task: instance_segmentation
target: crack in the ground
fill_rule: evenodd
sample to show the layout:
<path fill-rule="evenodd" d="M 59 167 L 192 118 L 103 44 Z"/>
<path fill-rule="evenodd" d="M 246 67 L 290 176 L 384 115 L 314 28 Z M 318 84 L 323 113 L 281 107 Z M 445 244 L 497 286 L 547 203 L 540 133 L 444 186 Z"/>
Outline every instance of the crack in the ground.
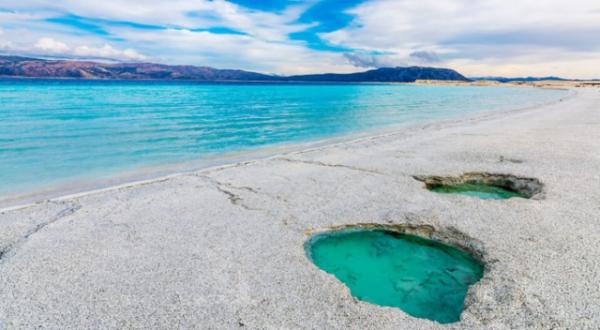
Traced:
<path fill-rule="evenodd" d="M 501 155 L 499 158 L 499 162 L 501 163 L 506 162 L 517 164 L 525 163 L 524 162 L 524 161 L 520 159 L 511 158 L 507 158 Z"/>
<path fill-rule="evenodd" d="M 73 214 L 82 208 L 81 204 L 74 202 L 57 202 L 51 201 L 48 203 L 53 204 L 66 205 L 67 207 L 62 210 L 49 220 L 38 224 L 28 231 L 20 238 L 15 242 L 9 245 L 2 251 L 0 251 L 0 260 L 3 260 L 11 254 L 12 255 L 18 247 L 25 243 L 29 239 L 35 234 L 39 232 L 48 226 L 60 220 Z"/>
<path fill-rule="evenodd" d="M 299 163 L 313 165 L 326 167 L 341 168 L 372 174 L 379 175 L 385 175 L 385 174 L 376 170 L 362 168 L 354 166 L 341 164 L 332 164 L 326 163 L 319 161 L 313 161 L 296 159 L 281 157 L 276 159 L 284 161 L 295 163 Z"/>
<path fill-rule="evenodd" d="M 197 176 L 208 180 L 220 193 L 224 194 L 232 205 L 238 206 L 244 209 L 254 211 L 263 211 L 260 209 L 251 207 L 246 204 L 241 196 L 231 190 L 241 190 L 257 194 L 261 193 L 251 187 L 241 186 L 242 187 L 235 186 L 229 183 L 224 183 L 217 180 L 216 179 L 206 175 L 199 175 Z"/>

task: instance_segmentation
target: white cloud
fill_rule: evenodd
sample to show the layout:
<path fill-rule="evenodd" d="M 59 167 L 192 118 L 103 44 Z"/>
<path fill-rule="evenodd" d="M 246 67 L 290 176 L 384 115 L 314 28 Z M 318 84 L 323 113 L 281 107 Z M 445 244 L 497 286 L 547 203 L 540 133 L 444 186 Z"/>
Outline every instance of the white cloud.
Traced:
<path fill-rule="evenodd" d="M 35 42 L 34 35 L 30 35 L 26 32 L 17 34 L 21 36 L 22 41 L 5 41 L 0 38 L 0 48 L 6 51 L 10 51 L 16 54 L 38 56 L 44 56 L 67 57 L 81 59 L 98 59 L 109 60 L 132 61 L 146 61 L 148 57 L 131 48 L 122 49 L 116 48 L 106 43 L 101 46 L 93 46 L 81 44 L 82 40 L 74 39 L 69 39 L 69 43 L 50 37 L 39 37 Z M 0 37 L 7 34 L 1 30 Z"/>
<path fill-rule="evenodd" d="M 137 52 L 136 50 L 129 48 L 122 50 L 117 49 L 107 44 L 105 44 L 101 47 L 80 46 L 74 49 L 73 54 L 76 56 L 86 58 L 118 59 L 139 61 L 143 61 L 147 59 L 147 57 Z"/>
<path fill-rule="evenodd" d="M 600 14 L 594 11 L 596 4 L 588 0 L 574 0 L 566 2 L 561 0 L 523 0 L 519 2 L 499 0 L 481 0 L 476 2 L 464 0 L 413 0 L 409 1 L 381 0 L 366 3 L 348 12 L 358 17 L 350 27 L 324 35 L 331 43 L 348 45 L 363 49 L 392 49 L 404 50 L 407 46 L 412 47 L 435 44 L 456 38 L 466 34 L 505 31 L 527 31 L 544 29 L 550 31 L 568 28 L 580 29 L 600 27 Z"/>
<path fill-rule="evenodd" d="M 356 18 L 351 25 L 343 29 L 321 35 L 331 44 L 355 49 L 368 53 L 383 53 L 384 62 L 394 58 L 396 62 L 414 63 L 414 53 L 434 52 L 440 60 L 439 65 L 451 66 L 469 75 L 492 74 L 521 75 L 553 73 L 557 75 L 589 77 L 600 76 L 600 63 L 600 13 L 596 2 L 587 0 L 523 0 L 519 1 L 491 0 L 470 1 L 466 0 L 380 0 L 368 2 L 349 11 Z M 585 68 L 579 63 L 581 58 L 597 58 L 595 65 Z M 591 59 L 585 62 L 588 66 L 595 61 Z"/>
<path fill-rule="evenodd" d="M 70 52 L 70 48 L 64 43 L 48 37 L 44 37 L 39 39 L 33 47 L 43 52 L 54 54 L 66 54 Z"/>

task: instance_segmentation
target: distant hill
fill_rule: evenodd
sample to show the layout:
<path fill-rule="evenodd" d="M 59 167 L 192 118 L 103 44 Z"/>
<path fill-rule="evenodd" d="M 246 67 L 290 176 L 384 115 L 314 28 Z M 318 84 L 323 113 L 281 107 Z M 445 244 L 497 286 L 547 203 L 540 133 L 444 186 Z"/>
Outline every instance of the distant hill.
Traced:
<path fill-rule="evenodd" d="M 131 80 L 187 80 L 210 81 L 239 81 L 262 80 L 273 80 L 278 78 L 272 76 L 239 70 L 221 70 L 208 67 L 184 66 L 175 66 L 147 63 L 102 63 L 83 61 L 49 60 L 9 56 L 0 56 L 0 76 L 11 77 L 52 78 L 104 79 Z"/>
<path fill-rule="evenodd" d="M 508 77 L 471 77 L 470 79 L 477 81 L 482 80 L 495 81 L 504 83 L 513 82 L 525 82 L 548 81 L 564 81 L 569 80 L 563 78 L 552 76 L 546 77 L 512 77 L 514 78 Z"/>
<path fill-rule="evenodd" d="M 225 70 L 208 67 L 188 66 L 176 66 L 148 63 L 102 63 L 86 61 L 56 60 L 50 60 L 12 56 L 0 56 L 0 77 L 44 78 L 51 79 L 57 78 L 84 79 L 144 80 L 179 80 L 202 81 L 245 81 L 268 82 L 411 82 L 418 80 L 448 80 L 469 81 L 464 76 L 453 70 L 440 68 L 410 67 L 382 68 L 359 73 L 341 74 L 323 74 L 288 76 L 284 77 L 240 70 Z"/>
<path fill-rule="evenodd" d="M 288 79 L 295 81 L 320 82 L 410 82 L 414 82 L 417 80 L 442 80 L 465 81 L 469 81 L 466 77 L 455 71 L 450 69 L 422 67 L 398 67 L 394 68 L 381 68 L 359 73 L 341 74 L 325 74 L 303 75 L 289 77 Z"/>

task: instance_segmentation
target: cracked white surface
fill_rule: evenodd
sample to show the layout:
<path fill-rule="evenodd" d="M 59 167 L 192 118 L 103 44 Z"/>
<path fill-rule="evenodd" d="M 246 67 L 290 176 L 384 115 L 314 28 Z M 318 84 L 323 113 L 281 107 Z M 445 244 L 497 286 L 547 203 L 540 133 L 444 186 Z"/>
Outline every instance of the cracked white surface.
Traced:
<path fill-rule="evenodd" d="M 152 182 L 60 199 L 0 213 L 0 329 L 101 329 L 176 329 L 269 328 L 312 329 L 598 329 L 600 320 L 600 91 L 580 89 L 575 97 L 556 104 L 528 110 L 499 113 L 443 123 L 433 123 L 395 133 L 341 143 L 257 161 L 181 175 Z M 461 322 L 446 326 L 408 316 L 398 309 L 384 308 L 354 300 L 343 284 L 316 268 L 304 255 L 303 245 L 307 231 L 336 225 L 364 223 L 429 224 L 440 230 L 456 230 L 475 240 L 487 266 L 484 278 L 471 290 Z M 499 172 L 538 178 L 545 184 L 545 200 L 512 199 L 503 201 L 485 201 L 462 196 L 440 195 L 427 191 L 411 175 L 455 175 L 473 171 Z"/>

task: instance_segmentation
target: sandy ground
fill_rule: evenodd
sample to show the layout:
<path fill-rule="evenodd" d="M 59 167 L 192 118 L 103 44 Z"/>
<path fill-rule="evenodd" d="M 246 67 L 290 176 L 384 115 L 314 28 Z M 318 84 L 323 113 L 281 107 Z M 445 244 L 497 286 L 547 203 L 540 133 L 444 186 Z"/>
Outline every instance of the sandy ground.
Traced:
<path fill-rule="evenodd" d="M 578 89 L 576 97 L 536 109 L 502 112 L 472 118 L 429 124 L 388 134 L 153 181 L 39 203 L 35 205 L 0 212 L 0 329 L 240 329 L 599 329 L 600 323 L 600 89 Z M 445 326 L 409 316 L 398 309 L 379 307 L 353 299 L 343 284 L 314 266 L 306 257 L 303 247 L 308 231 L 351 223 L 424 224 L 435 226 L 437 236 L 473 249 L 487 263 L 484 278 L 470 290 L 461 322 Z M 412 175 L 456 175 L 471 171 L 484 171 L 534 177 L 545 183 L 545 192 L 537 199 L 481 200 L 464 196 L 435 194 L 426 190 Z"/>
<path fill-rule="evenodd" d="M 528 81 L 517 81 L 505 83 L 489 80 L 479 80 L 467 82 L 461 81 L 424 80 L 417 80 L 415 84 L 446 86 L 483 86 L 506 87 L 529 87 L 552 88 L 563 88 L 567 89 L 578 88 L 600 88 L 600 80 L 595 81 L 577 80 L 545 80 L 526 82 Z"/>

